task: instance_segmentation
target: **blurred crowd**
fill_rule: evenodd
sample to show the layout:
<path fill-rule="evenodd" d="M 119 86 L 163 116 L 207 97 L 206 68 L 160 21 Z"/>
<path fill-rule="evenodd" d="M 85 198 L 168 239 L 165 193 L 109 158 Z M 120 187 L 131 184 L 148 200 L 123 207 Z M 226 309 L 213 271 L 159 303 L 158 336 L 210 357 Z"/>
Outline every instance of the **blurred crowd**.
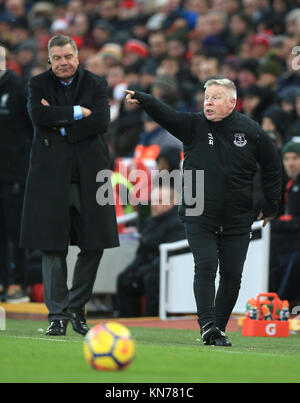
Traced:
<path fill-rule="evenodd" d="M 273 291 L 278 291 L 287 275 L 286 267 L 294 266 L 290 269 L 294 283 L 300 276 L 300 259 L 298 255 L 290 261 L 291 253 L 297 253 L 300 248 L 300 228 L 295 216 L 299 218 L 300 192 L 300 148 L 300 0 L 56 0 L 52 1 L 18 0 L 0 0 L 0 45 L 6 49 L 7 67 L 21 77 L 25 89 L 30 78 L 49 69 L 47 43 L 52 36 L 61 34 L 71 36 L 78 46 L 81 65 L 96 74 L 105 76 L 108 82 L 111 111 L 111 123 L 107 138 L 113 160 L 120 158 L 150 157 L 155 161 L 166 145 L 181 149 L 179 144 L 161 128 L 136 106 L 124 103 L 124 89 L 147 91 L 174 108 L 188 112 L 201 111 L 203 103 L 205 81 L 212 77 L 227 77 L 235 82 L 238 90 L 237 110 L 258 121 L 269 135 L 283 159 L 283 197 L 280 215 L 274 222 L 271 233 L 283 235 L 275 246 L 276 250 L 288 233 L 293 235 L 278 259 L 272 262 L 270 283 Z M 283 290 L 282 298 L 300 300 L 300 287 L 295 290 Z M 286 260 L 281 258 L 285 252 Z"/>
<path fill-rule="evenodd" d="M 145 120 L 141 112 L 133 107 L 124 105 L 124 88 L 140 89 L 149 92 L 175 108 L 188 111 L 196 111 L 202 108 L 203 84 L 209 77 L 226 76 L 237 84 L 239 97 L 237 109 L 259 121 L 270 134 L 279 147 L 294 136 L 299 135 L 300 97 L 299 43 L 300 31 L 300 0 L 58 0 L 52 1 L 0 0 L 0 44 L 8 49 L 8 68 L 16 71 L 23 79 L 25 84 L 33 76 L 49 69 L 47 44 L 51 36 L 62 34 L 71 35 L 78 47 L 82 66 L 97 74 L 106 76 L 110 90 L 112 124 L 108 139 L 115 156 L 132 156 L 144 126 Z"/>
<path fill-rule="evenodd" d="M 286 141 L 298 132 L 296 123 L 299 116 L 299 104 L 297 100 L 300 81 L 299 64 L 297 58 L 300 30 L 300 2 L 296 0 L 183 0 L 62 0 L 50 1 L 0 0 L 0 44 L 8 49 L 8 67 L 23 77 L 25 83 L 33 76 L 49 68 L 47 44 L 52 35 L 65 34 L 71 36 L 78 45 L 81 63 L 86 68 L 96 73 L 107 77 L 111 93 L 112 119 L 115 124 L 115 132 L 110 140 L 117 149 L 117 155 L 130 155 L 139 137 L 133 132 L 132 122 L 142 124 L 134 110 L 129 113 L 123 103 L 124 89 L 132 86 L 152 93 L 174 107 L 190 111 L 202 109 L 203 83 L 212 76 L 225 76 L 236 82 L 239 92 L 238 109 L 261 122 L 268 112 L 265 127 L 274 132 L 278 143 Z M 278 104 L 281 113 L 272 113 L 268 108 Z M 120 139 L 124 133 L 128 140 Z M 133 115 L 132 121 L 127 115 Z"/>

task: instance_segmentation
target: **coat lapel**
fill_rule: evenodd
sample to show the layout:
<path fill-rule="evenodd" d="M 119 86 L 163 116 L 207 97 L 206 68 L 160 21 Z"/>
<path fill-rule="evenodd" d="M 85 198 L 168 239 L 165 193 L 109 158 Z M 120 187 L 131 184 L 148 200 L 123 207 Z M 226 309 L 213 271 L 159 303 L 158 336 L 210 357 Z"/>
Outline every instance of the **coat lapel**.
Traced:
<path fill-rule="evenodd" d="M 49 79 L 47 83 L 48 88 L 47 89 L 47 94 L 49 94 L 49 101 L 51 105 L 61 105 L 62 103 L 62 84 L 60 84 L 59 80 L 55 75 L 51 69 L 49 71 Z M 80 67 L 79 66 L 75 79 L 75 87 L 72 96 L 72 102 L 74 106 L 76 104 L 76 100 L 80 94 L 82 90 L 83 89 L 82 84 L 84 77 L 84 70 Z"/>
<path fill-rule="evenodd" d="M 84 76 L 84 71 L 80 66 L 77 71 L 77 78 L 75 84 L 75 88 L 73 93 L 72 100 L 74 105 L 76 104 L 76 100 L 80 94 L 80 91 L 81 93 L 83 87 L 82 84 Z"/>

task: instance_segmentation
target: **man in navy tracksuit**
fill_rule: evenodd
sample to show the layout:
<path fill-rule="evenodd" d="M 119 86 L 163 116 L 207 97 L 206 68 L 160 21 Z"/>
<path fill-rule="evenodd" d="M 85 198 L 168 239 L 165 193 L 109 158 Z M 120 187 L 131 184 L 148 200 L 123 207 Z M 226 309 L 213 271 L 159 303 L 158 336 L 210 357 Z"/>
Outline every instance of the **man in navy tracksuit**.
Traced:
<path fill-rule="evenodd" d="M 1 70 L 0 66 L 0 189 L 0 303 L 2 299 L 10 303 L 28 302 L 29 298 L 26 291 L 26 258 L 25 249 L 19 247 L 20 227 L 25 184 L 28 168 L 31 141 L 33 130 L 26 108 L 27 99 L 23 81 L 16 73 L 10 70 Z M 8 266 L 8 260 L 11 260 Z"/>
<path fill-rule="evenodd" d="M 163 127 L 184 143 L 184 171 L 204 171 L 204 209 L 201 215 L 193 216 L 189 213 L 191 208 L 185 204 L 185 183 L 183 187 L 183 198 L 179 213 L 185 225 L 187 237 L 195 262 L 194 291 L 197 307 L 198 320 L 204 345 L 232 346 L 225 334 L 225 329 L 239 293 L 243 268 L 250 240 L 251 225 L 256 218 L 253 207 L 253 179 L 259 163 L 262 173 L 262 184 L 265 201 L 258 218 L 264 218 L 264 226 L 276 216 L 281 193 L 281 166 L 277 152 L 268 137 L 257 123 L 235 110 L 237 95 L 234 83 L 227 79 L 210 79 L 205 84 L 204 110 L 199 113 L 190 113 L 178 112 L 167 106 L 150 95 L 140 92 L 127 91 L 127 103 L 139 103 L 146 112 Z M 215 280 L 218 264 L 220 272 L 220 281 L 217 293 L 215 293 Z M 197 193 L 197 180 L 193 174 L 192 185 L 193 194 Z"/>

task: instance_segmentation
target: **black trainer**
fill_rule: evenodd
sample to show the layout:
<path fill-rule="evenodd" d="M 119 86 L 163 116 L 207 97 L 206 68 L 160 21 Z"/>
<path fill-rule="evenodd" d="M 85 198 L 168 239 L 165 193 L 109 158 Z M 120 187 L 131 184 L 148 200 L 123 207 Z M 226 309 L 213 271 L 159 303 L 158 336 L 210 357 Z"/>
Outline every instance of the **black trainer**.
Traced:
<path fill-rule="evenodd" d="M 68 320 L 53 320 L 52 322 L 51 320 L 49 327 L 47 328 L 46 335 L 49 336 L 65 336 L 68 322 Z"/>
<path fill-rule="evenodd" d="M 214 340 L 213 345 L 223 347 L 232 347 L 232 345 L 225 333 L 221 331 L 221 337 L 219 338 Z"/>
<path fill-rule="evenodd" d="M 215 326 L 213 322 L 209 322 L 201 328 L 201 336 L 204 343 L 204 345 L 214 345 L 215 340 L 220 339 L 222 335 L 221 336 L 221 332 L 219 328 Z"/>
<path fill-rule="evenodd" d="M 74 331 L 84 336 L 88 333 L 90 329 L 89 328 L 86 323 L 86 319 L 81 315 L 77 313 L 72 313 L 71 323 Z"/>

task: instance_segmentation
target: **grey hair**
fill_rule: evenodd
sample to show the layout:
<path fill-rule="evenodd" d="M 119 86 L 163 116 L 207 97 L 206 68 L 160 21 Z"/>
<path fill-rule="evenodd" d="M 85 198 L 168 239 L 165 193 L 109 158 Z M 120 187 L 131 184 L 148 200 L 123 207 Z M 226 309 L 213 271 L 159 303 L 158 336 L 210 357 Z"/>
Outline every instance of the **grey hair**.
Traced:
<path fill-rule="evenodd" d="M 220 10 L 212 10 L 212 9 L 208 11 L 207 15 L 217 15 L 221 19 L 223 23 L 226 23 L 228 21 L 228 17 L 226 13 Z"/>
<path fill-rule="evenodd" d="M 300 8 L 297 8 L 292 10 L 286 15 L 285 19 L 286 23 L 293 22 L 297 22 L 300 18 Z"/>
<path fill-rule="evenodd" d="M 206 89 L 211 86 L 215 85 L 225 87 L 230 92 L 230 96 L 234 98 L 236 101 L 237 97 L 237 89 L 234 83 L 234 82 L 229 79 L 225 78 L 214 78 L 207 80 L 204 85 L 205 90 Z"/>
<path fill-rule="evenodd" d="M 51 38 L 48 43 L 48 54 L 50 59 L 51 57 L 51 49 L 55 46 L 61 47 L 65 46 L 69 44 L 73 47 L 74 50 L 76 55 L 78 55 L 78 49 L 76 44 L 74 40 L 71 38 L 67 36 L 63 35 L 59 35 Z"/>

